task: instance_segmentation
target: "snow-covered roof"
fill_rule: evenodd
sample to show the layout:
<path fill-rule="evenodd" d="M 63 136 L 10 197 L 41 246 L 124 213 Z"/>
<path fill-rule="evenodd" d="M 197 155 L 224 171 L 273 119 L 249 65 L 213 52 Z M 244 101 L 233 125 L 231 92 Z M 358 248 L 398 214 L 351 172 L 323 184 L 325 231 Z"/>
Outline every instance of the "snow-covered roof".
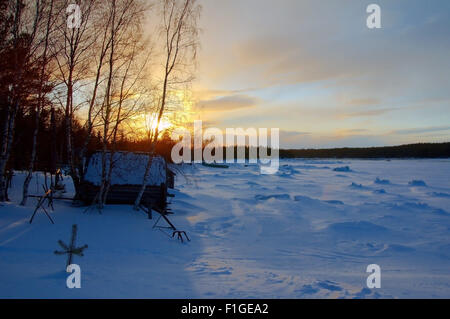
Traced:
<path fill-rule="evenodd" d="M 111 185 L 141 185 L 142 183 L 149 155 L 144 153 L 116 152 L 113 156 L 113 165 L 111 181 Z M 164 158 L 157 156 L 152 158 L 152 163 L 149 175 L 147 181 L 147 186 L 159 186 L 163 183 L 166 183 L 166 164 Z M 90 157 L 84 180 L 98 186 L 101 184 L 102 166 L 102 152 L 97 152 Z M 107 152 L 106 157 L 107 169 L 109 165 L 111 154 Z"/>

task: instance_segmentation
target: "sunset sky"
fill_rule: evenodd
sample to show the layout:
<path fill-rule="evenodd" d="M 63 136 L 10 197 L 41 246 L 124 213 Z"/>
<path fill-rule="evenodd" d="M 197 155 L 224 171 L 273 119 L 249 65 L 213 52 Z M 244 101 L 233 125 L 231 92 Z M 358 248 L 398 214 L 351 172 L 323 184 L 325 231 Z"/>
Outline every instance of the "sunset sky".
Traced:
<path fill-rule="evenodd" d="M 201 47 L 198 59 L 197 79 L 194 84 L 195 118 L 203 120 L 206 125 L 220 128 L 233 127 L 255 127 L 280 128 L 280 145 L 285 148 L 395 145 L 414 142 L 442 142 L 450 140 L 450 1 L 396 0 L 349 1 L 253 0 L 202 0 Z M 368 29 L 366 7 L 372 3 L 380 4 L 382 12 L 382 29 Z"/>

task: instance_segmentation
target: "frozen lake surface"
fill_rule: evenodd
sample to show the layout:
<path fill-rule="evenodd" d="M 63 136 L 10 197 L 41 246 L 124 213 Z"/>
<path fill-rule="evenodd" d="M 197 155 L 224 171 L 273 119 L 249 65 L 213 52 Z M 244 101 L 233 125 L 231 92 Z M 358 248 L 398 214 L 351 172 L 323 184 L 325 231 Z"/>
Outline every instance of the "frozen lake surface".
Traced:
<path fill-rule="evenodd" d="M 261 175 L 258 166 L 233 165 L 228 169 L 212 168 L 199 165 L 185 166 L 178 176 L 171 206 L 176 215 L 169 217 L 177 227 L 187 232 L 192 241 L 183 245 L 157 230 L 152 230 L 153 223 L 141 212 L 136 212 L 127 206 L 107 206 L 101 216 L 94 210 L 83 215 L 84 208 L 75 208 L 64 202 L 58 202 L 52 215 L 56 223 L 52 226 L 43 213 L 39 213 L 32 225 L 27 224 L 36 201 L 30 199 L 27 207 L 18 207 L 23 176 L 19 174 L 15 177 L 10 195 L 13 201 L 0 206 L 0 297 L 59 298 L 334 298 L 402 298 L 421 297 L 450 298 L 450 159 L 429 160 L 281 160 L 278 175 Z M 66 289 L 65 257 L 53 255 L 58 239 L 69 242 L 71 225 L 77 223 L 79 228 L 78 245 L 89 244 L 84 257 L 74 257 L 82 270 L 82 289 Z M 369 264 L 378 264 L 381 268 L 381 289 L 368 289 L 366 268 Z M 29 187 L 36 194 L 36 180 Z"/>

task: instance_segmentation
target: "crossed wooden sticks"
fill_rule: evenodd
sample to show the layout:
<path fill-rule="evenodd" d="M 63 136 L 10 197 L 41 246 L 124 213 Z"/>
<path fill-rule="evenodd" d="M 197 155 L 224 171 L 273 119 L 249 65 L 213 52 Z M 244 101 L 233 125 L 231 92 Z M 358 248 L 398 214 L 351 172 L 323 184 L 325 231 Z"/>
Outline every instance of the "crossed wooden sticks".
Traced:
<path fill-rule="evenodd" d="M 68 246 L 61 240 L 58 241 L 58 243 L 63 249 L 63 251 L 55 251 L 53 252 L 57 255 L 61 255 L 68 254 L 67 265 L 68 266 L 72 264 L 74 254 L 80 256 L 84 256 L 83 251 L 83 250 L 88 248 L 88 244 L 77 248 L 75 245 L 76 238 L 77 232 L 77 226 L 75 223 L 72 227 L 72 236 L 70 246 Z"/>

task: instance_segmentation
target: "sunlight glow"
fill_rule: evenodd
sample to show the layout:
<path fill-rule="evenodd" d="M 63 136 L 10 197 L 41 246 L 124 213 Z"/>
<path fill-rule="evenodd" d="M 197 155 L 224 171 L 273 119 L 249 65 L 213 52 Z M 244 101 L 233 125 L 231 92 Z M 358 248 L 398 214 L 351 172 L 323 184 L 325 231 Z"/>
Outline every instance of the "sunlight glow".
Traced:
<path fill-rule="evenodd" d="M 165 113 L 161 119 L 158 130 L 160 136 L 166 131 L 170 131 L 178 127 L 189 127 L 192 123 L 195 113 L 193 110 L 194 103 L 191 97 L 191 93 L 186 90 L 178 90 L 169 93 L 166 109 Z M 156 131 L 158 114 L 155 112 L 150 113 L 143 113 L 135 115 L 129 122 L 128 134 L 135 139 L 147 139 L 153 136 Z"/>

